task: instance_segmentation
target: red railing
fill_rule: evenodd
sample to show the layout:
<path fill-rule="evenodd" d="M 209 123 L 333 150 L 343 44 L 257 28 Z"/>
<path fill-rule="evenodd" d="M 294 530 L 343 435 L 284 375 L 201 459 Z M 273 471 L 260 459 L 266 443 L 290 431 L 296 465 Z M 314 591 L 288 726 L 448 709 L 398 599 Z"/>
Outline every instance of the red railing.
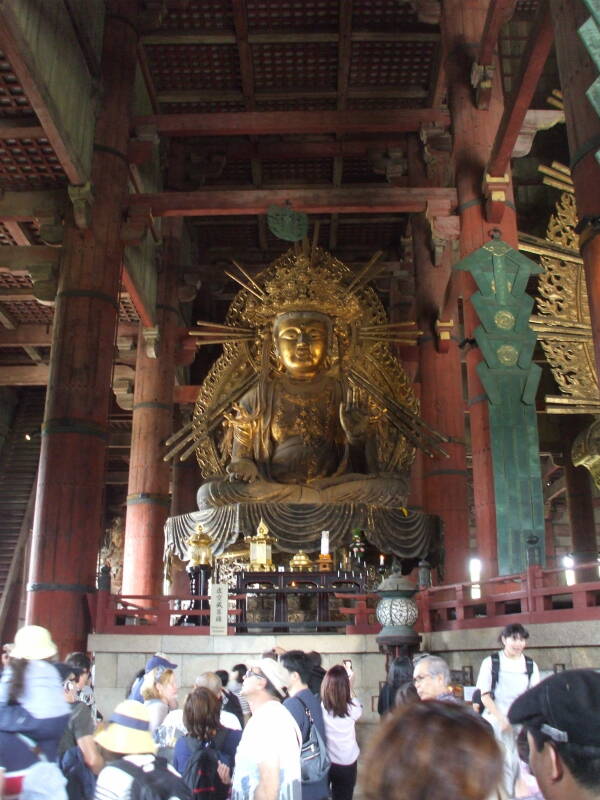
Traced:
<path fill-rule="evenodd" d="M 491 578 L 478 584 L 466 583 L 436 586 L 418 592 L 415 597 L 420 613 L 415 628 L 420 632 L 429 632 L 503 626 L 512 621 L 527 624 L 570 621 L 600 620 L 600 580 L 597 561 L 572 567 L 580 582 L 571 586 L 565 585 L 565 568 L 546 569 L 535 566 L 520 574 Z M 202 635 L 209 635 L 210 597 L 194 597 L 190 595 L 166 596 L 112 595 L 104 590 L 88 596 L 94 633 Z M 313 630 L 329 630 L 349 634 L 377 634 L 382 627 L 376 622 L 372 604 L 375 594 L 334 593 L 337 598 L 348 602 L 337 610 L 347 622 L 314 621 Z M 302 626 L 282 620 L 258 623 L 245 619 L 245 594 L 229 595 L 230 604 L 228 634 L 246 633 L 249 627 L 255 633 L 306 632 Z M 194 610 L 181 609 L 182 601 L 201 601 L 205 608 Z M 181 625 L 181 617 L 200 618 L 199 625 Z M 476 588 L 481 596 L 473 596 Z"/>
<path fill-rule="evenodd" d="M 538 566 L 531 567 L 521 574 L 491 578 L 478 584 L 466 583 L 437 586 L 419 592 L 416 597 L 420 613 L 416 628 L 421 632 L 441 631 L 503 626 L 512 621 L 531 624 L 553 622 L 595 620 L 600 619 L 600 580 L 598 576 L 598 561 L 576 565 L 573 569 L 581 582 L 569 586 L 564 582 L 565 568 L 558 568 L 545 570 Z M 481 596 L 475 598 L 473 590 L 478 588 Z"/>
<path fill-rule="evenodd" d="M 149 595 L 112 595 L 106 591 L 102 590 L 87 596 L 92 620 L 93 632 L 101 634 L 111 634 L 208 635 L 210 631 L 209 623 L 210 613 L 210 597 L 186 595 L 169 596 Z M 377 633 L 381 628 L 374 620 L 374 609 L 368 607 L 368 600 L 376 595 L 342 594 L 334 593 L 336 598 L 353 601 L 356 605 L 337 608 L 338 612 L 348 618 L 347 622 L 329 623 L 336 631 L 350 634 L 365 633 Z M 228 610 L 228 634 L 246 633 L 248 628 L 256 629 L 257 624 L 244 618 L 244 605 L 246 594 L 229 595 L 230 606 Z M 261 623 L 261 632 L 271 634 L 283 628 L 289 632 L 294 624 L 284 620 L 276 623 Z M 181 607 L 183 602 L 194 601 L 205 608 L 190 610 Z M 199 624 L 180 624 L 183 617 L 199 619 Z M 325 629 L 329 624 L 325 621 L 316 621 L 313 630 Z"/>

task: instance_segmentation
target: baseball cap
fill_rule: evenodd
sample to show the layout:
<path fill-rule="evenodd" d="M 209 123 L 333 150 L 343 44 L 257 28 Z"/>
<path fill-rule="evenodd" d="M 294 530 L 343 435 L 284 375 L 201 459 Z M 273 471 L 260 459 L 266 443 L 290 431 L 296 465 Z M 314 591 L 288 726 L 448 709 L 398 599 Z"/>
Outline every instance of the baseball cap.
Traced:
<path fill-rule="evenodd" d="M 156 653 L 146 661 L 145 670 L 146 674 L 156 667 L 162 667 L 166 669 L 177 669 L 177 664 L 169 661 L 164 654 L 160 653 Z"/>
<path fill-rule="evenodd" d="M 536 729 L 556 742 L 565 742 L 596 747 L 600 747 L 600 673 L 590 669 L 576 669 L 561 672 L 546 679 L 517 698 L 510 707 L 508 717 L 511 724 L 522 724 L 529 728 Z"/>

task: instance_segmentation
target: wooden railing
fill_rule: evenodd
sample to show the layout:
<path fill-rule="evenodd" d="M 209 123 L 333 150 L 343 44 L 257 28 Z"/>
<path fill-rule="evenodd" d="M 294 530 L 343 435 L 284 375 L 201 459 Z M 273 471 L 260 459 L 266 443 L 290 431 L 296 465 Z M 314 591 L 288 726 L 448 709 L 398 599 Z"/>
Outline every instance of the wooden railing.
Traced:
<path fill-rule="evenodd" d="M 209 635 L 210 597 L 186 595 L 169 596 L 149 595 L 112 595 L 107 591 L 100 590 L 95 594 L 87 595 L 94 633 L 110 634 Z M 247 618 L 245 608 L 246 594 L 229 595 L 228 622 L 228 634 L 290 632 L 335 632 L 352 634 L 363 633 L 377 633 L 381 627 L 374 621 L 374 609 L 368 607 L 368 599 L 376 596 L 365 594 L 340 594 L 331 592 L 333 596 L 355 603 L 336 610 L 344 616 L 341 621 L 317 619 L 301 623 L 274 619 L 257 622 Z M 181 606 L 194 602 L 196 610 L 188 610 Z"/>
<path fill-rule="evenodd" d="M 526 624 L 594 620 L 600 620 L 600 580 L 597 561 L 572 567 L 580 582 L 571 586 L 565 585 L 565 568 L 546 569 L 535 566 L 520 574 L 492 578 L 477 584 L 465 583 L 437 586 L 418 592 L 415 597 L 420 613 L 415 629 L 423 633 L 489 627 L 502 627 L 512 621 Z M 88 597 L 95 633 L 197 635 L 209 635 L 210 597 L 112 595 L 104 590 Z M 294 622 L 275 618 L 258 622 L 246 617 L 246 594 L 229 595 L 230 605 L 228 612 L 228 634 L 294 632 L 324 632 L 352 634 L 377 634 L 382 626 L 375 622 L 373 603 L 376 594 L 330 593 L 338 599 L 344 600 L 347 604 L 336 610 L 343 618 L 337 621 L 318 618 L 312 621 Z M 197 610 L 182 609 L 183 601 L 196 601 Z M 189 623 L 198 618 L 199 624 Z M 188 624 L 182 624 L 184 616 Z"/>
<path fill-rule="evenodd" d="M 512 621 L 528 624 L 570 621 L 600 620 L 600 580 L 598 576 L 598 561 L 576 565 L 573 569 L 579 581 L 569 587 L 565 582 L 565 568 L 545 569 L 538 566 L 531 567 L 524 573 L 488 579 L 478 584 L 464 583 L 432 587 L 419 592 L 416 597 L 420 613 L 416 628 L 421 632 L 441 631 L 503 626 Z M 481 596 L 477 597 L 478 589 Z"/>

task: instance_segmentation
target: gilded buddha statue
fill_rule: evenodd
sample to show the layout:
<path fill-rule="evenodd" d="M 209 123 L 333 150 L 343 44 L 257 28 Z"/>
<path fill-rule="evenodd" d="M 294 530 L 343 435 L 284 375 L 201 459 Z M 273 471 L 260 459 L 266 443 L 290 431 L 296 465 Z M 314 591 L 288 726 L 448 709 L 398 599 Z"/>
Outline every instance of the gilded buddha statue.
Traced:
<path fill-rule="evenodd" d="M 242 289 L 232 303 L 224 325 L 202 323 L 198 334 L 202 342 L 222 341 L 225 350 L 207 376 L 199 395 L 192 423 L 172 452 L 188 447 L 181 457 L 195 450 L 206 482 L 198 489 L 198 511 L 168 521 L 167 546 L 177 553 L 179 540 L 199 521 L 212 538 L 215 554 L 233 543 L 241 530 L 251 532 L 263 517 L 281 550 L 316 550 L 322 529 L 330 530 L 334 547 L 348 542 L 353 528 L 359 527 L 383 550 L 415 557 L 423 554 L 431 534 L 424 516 L 406 509 L 409 471 L 417 445 L 430 451 L 441 439 L 423 425 L 417 415 L 418 405 L 407 378 L 388 346 L 399 331 L 387 318 L 375 291 L 367 286 L 368 268 L 357 278 L 349 268 L 318 247 L 310 254 L 296 247 L 254 278 L 243 271 Z"/>

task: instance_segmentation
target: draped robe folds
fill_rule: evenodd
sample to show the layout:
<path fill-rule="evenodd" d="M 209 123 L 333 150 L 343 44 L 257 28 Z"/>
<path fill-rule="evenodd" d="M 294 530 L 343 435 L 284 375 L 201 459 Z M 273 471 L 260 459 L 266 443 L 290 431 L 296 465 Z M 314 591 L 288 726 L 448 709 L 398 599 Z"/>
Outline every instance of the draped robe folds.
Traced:
<path fill-rule="evenodd" d="M 378 473 L 373 443 L 368 435 L 354 439 L 347 436 L 340 423 L 340 406 L 344 398 L 344 387 L 336 377 L 324 374 L 309 382 L 290 381 L 284 376 L 272 378 L 249 391 L 240 401 L 236 418 L 231 423 L 234 429 L 231 463 L 241 459 L 253 460 L 258 470 L 258 478 L 250 483 L 236 480 L 230 475 L 210 478 L 198 490 L 198 511 L 168 520 L 166 528 L 166 548 L 180 556 L 185 554 L 185 539 L 199 521 L 212 539 L 214 552 L 218 554 L 235 541 L 240 530 L 253 533 L 262 517 L 277 541 L 276 549 L 292 552 L 318 550 L 322 530 L 329 530 L 332 548 L 349 543 L 352 529 L 361 527 L 369 539 L 384 552 L 393 552 L 404 558 L 425 557 L 437 535 L 437 520 L 417 511 L 404 510 L 408 489 L 408 479 L 404 473 Z"/>

